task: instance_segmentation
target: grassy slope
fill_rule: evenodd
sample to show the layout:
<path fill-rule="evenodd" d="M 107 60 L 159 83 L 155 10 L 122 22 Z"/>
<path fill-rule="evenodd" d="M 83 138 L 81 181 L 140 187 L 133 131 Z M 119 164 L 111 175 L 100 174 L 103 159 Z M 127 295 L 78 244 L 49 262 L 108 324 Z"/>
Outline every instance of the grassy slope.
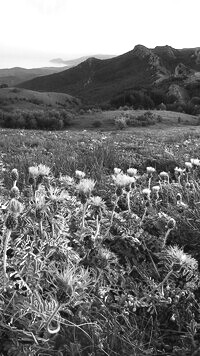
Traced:
<path fill-rule="evenodd" d="M 80 103 L 77 99 L 69 95 L 61 93 L 52 93 L 54 92 L 48 93 L 49 92 L 43 93 L 37 92 L 24 89 L 8 88 L 2 88 L 0 91 L 0 95 L 1 109 L 5 109 L 6 106 L 10 109 L 26 109 L 31 110 L 43 108 L 47 106 L 54 106 L 52 107 L 64 106 L 67 108 L 75 107 Z"/>
<path fill-rule="evenodd" d="M 74 126 L 78 129 L 88 128 L 92 128 L 95 121 L 100 121 L 101 123 L 100 129 L 105 130 L 112 130 L 114 127 L 114 119 L 118 117 L 129 115 L 135 117 L 143 115 L 143 114 L 148 111 L 144 110 L 129 110 L 125 111 L 121 110 L 113 110 L 115 111 L 92 112 L 77 116 L 74 121 Z M 161 115 L 161 123 L 157 123 L 154 127 L 159 127 L 165 125 L 176 126 L 180 117 L 181 120 L 181 124 L 192 125 L 196 125 L 198 122 L 198 118 L 194 116 L 186 114 L 175 112 L 165 111 L 147 110 L 154 114 L 155 118 Z M 135 130 L 135 127 L 131 129 L 131 130 Z"/>

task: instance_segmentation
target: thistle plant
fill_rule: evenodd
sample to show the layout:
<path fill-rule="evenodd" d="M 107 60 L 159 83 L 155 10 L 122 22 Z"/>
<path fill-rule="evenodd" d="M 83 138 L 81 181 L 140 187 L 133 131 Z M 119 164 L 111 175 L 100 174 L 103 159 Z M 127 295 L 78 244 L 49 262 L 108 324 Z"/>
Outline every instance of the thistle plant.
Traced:
<path fill-rule="evenodd" d="M 77 189 L 79 197 L 80 198 L 83 209 L 82 218 L 82 229 L 86 228 L 85 227 L 85 217 L 87 208 L 88 200 L 89 199 L 94 188 L 95 184 L 94 180 L 90 179 L 82 179 L 77 186 Z"/>
<path fill-rule="evenodd" d="M 167 172 L 163 171 L 159 173 L 159 176 L 161 180 L 160 181 L 161 185 L 163 182 L 164 184 L 168 183 L 169 185 L 169 174 Z M 161 187 L 162 189 L 162 186 Z"/>
<path fill-rule="evenodd" d="M 5 228 L 6 226 L 4 242 L 3 255 L 3 267 L 5 282 L 7 278 L 6 266 L 7 264 L 7 251 L 11 234 L 13 230 L 17 227 L 18 221 L 18 217 L 23 210 L 23 205 L 17 200 L 18 199 L 12 198 L 9 204 L 8 210 L 8 214 L 5 221 Z"/>
<path fill-rule="evenodd" d="M 102 199 L 101 197 L 97 196 L 93 197 L 91 197 L 89 203 L 90 201 L 91 208 L 96 219 L 96 231 L 94 236 L 94 240 L 95 242 L 100 232 L 100 225 L 102 217 L 102 213 L 104 212 L 106 208 L 105 204 Z"/>
<path fill-rule="evenodd" d="M 19 174 L 17 169 L 13 168 L 15 169 L 12 169 L 11 174 L 11 178 L 13 183 L 13 187 L 15 187 L 17 182 L 19 178 Z"/>
<path fill-rule="evenodd" d="M 160 187 L 161 186 L 157 185 L 152 187 L 152 191 L 155 195 L 155 199 L 156 197 L 155 201 L 155 205 L 157 206 L 159 198 L 159 195 Z"/>
<path fill-rule="evenodd" d="M 147 167 L 146 169 L 148 177 L 149 177 L 148 183 L 148 187 L 150 190 L 151 186 L 151 182 L 153 175 L 154 172 L 155 174 L 156 170 L 154 167 Z"/>

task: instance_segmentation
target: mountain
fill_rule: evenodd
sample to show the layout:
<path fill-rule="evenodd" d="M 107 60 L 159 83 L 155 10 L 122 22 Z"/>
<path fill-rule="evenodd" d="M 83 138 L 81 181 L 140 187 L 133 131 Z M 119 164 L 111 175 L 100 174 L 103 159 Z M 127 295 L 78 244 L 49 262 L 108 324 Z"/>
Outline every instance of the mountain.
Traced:
<path fill-rule="evenodd" d="M 19 83 L 25 81 L 30 80 L 36 77 L 50 74 L 57 73 L 66 69 L 65 65 L 64 67 L 51 67 L 35 68 L 29 69 L 18 67 L 11 68 L 5 69 L 0 69 L 0 85 L 5 84 L 11 87 L 18 84 Z"/>
<path fill-rule="evenodd" d="M 95 58 L 90 58 L 74 67 L 55 74 L 36 78 L 18 85 L 21 87 L 33 90 L 61 92 L 70 94 L 83 100 L 83 102 L 90 104 L 103 103 L 108 102 L 117 95 L 124 92 L 135 90 L 139 88 L 158 88 L 172 96 L 177 96 L 178 101 L 181 95 L 182 100 L 189 95 L 187 91 L 190 86 L 199 85 L 200 63 L 200 48 L 176 49 L 169 46 L 158 46 L 153 49 L 148 48 L 142 45 L 136 45 L 134 49 L 122 55 L 109 59 L 103 60 Z"/>
<path fill-rule="evenodd" d="M 58 58 L 50 60 L 51 63 L 58 64 L 62 64 L 66 66 L 68 67 L 66 68 L 74 67 L 72 66 L 77 66 L 79 64 L 83 62 L 89 58 L 94 57 L 92 58 L 103 59 L 109 59 L 115 57 L 115 55 L 106 55 L 96 54 L 98 55 L 86 56 L 85 56 L 78 58 L 70 60 L 64 60 L 60 58 Z"/>

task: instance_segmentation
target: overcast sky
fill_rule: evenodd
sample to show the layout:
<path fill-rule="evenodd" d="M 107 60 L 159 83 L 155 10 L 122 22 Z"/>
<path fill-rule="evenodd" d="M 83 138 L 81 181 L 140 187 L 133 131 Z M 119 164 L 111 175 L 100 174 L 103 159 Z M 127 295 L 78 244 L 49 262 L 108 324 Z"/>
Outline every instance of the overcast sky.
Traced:
<path fill-rule="evenodd" d="M 64 59 L 70 59 L 91 54 L 121 54 L 133 49 L 136 44 L 142 44 L 150 48 L 160 45 L 170 45 L 175 48 L 194 47 L 200 46 L 199 29 L 200 0 L 194 0 L 0 0 L 0 68 L 16 66 L 33 67 L 45 65 L 50 65 L 49 59 L 60 57 Z"/>

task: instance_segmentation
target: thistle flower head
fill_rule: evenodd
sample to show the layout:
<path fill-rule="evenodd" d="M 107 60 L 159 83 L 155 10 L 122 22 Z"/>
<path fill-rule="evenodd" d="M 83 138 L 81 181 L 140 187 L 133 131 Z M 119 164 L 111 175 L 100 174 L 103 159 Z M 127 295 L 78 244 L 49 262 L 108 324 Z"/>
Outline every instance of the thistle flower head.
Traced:
<path fill-rule="evenodd" d="M 44 176 L 48 176 L 50 172 L 50 168 L 48 166 L 41 164 L 39 164 L 38 167 L 38 175 Z"/>
<path fill-rule="evenodd" d="M 175 167 L 174 172 L 175 170 L 175 174 L 179 174 L 179 175 L 183 174 L 184 170 L 184 169 L 177 167 Z"/>
<path fill-rule="evenodd" d="M 87 197 L 89 197 L 91 194 L 94 188 L 95 184 L 94 180 L 90 179 L 82 179 L 77 186 L 77 191 L 78 189 L 79 194 L 83 194 Z"/>
<path fill-rule="evenodd" d="M 132 177 L 136 176 L 137 172 L 137 169 L 133 168 L 129 168 L 128 170 L 127 168 L 127 174 L 131 177 Z"/>
<path fill-rule="evenodd" d="M 160 190 L 160 186 L 158 185 L 154 186 L 152 188 L 153 193 L 154 192 L 159 192 Z"/>
<path fill-rule="evenodd" d="M 85 177 L 85 173 L 83 171 L 77 170 L 76 169 L 75 174 L 76 178 L 81 179 L 83 179 Z"/>
<path fill-rule="evenodd" d="M 39 175 L 39 171 L 37 166 L 31 166 L 33 167 L 29 167 L 28 172 L 29 170 L 29 177 L 33 178 L 34 179 Z"/>
<path fill-rule="evenodd" d="M 125 174 L 118 174 L 115 176 L 116 175 L 112 176 L 112 177 L 114 181 L 116 186 L 119 187 L 125 187 L 131 184 L 135 181 L 135 178 L 133 177 L 131 177 Z"/>
<path fill-rule="evenodd" d="M 17 199 L 13 198 L 12 198 L 9 204 L 9 210 L 12 214 L 17 215 L 19 215 L 23 210 L 23 206 Z"/>
<path fill-rule="evenodd" d="M 172 260 L 172 262 L 180 264 L 180 265 L 189 269 L 196 270 L 198 267 L 198 262 L 188 254 L 186 253 L 184 253 L 183 249 L 182 249 L 175 245 L 176 246 L 171 246 L 166 249 L 166 251 L 168 255 Z"/>
<path fill-rule="evenodd" d="M 119 168 L 114 168 L 114 173 L 115 175 L 122 174 L 122 170 Z"/>
<path fill-rule="evenodd" d="M 191 158 L 190 160 L 192 164 L 192 165 L 196 166 L 200 166 L 200 160 L 199 159 L 195 159 Z"/>
<path fill-rule="evenodd" d="M 185 167 L 189 170 L 191 170 L 193 166 L 191 162 L 185 162 Z"/>
<path fill-rule="evenodd" d="M 100 196 L 93 196 L 95 197 L 91 197 L 90 200 L 90 204 L 96 207 L 101 207 L 105 205 L 105 204 Z"/>
<path fill-rule="evenodd" d="M 146 167 L 147 174 L 151 174 L 157 171 L 156 170 L 154 167 L 153 167 Z"/>
<path fill-rule="evenodd" d="M 151 191 L 149 188 L 145 188 L 142 190 L 142 194 L 145 196 L 146 196 L 150 197 Z"/>
<path fill-rule="evenodd" d="M 160 177 L 164 179 L 165 178 L 169 179 L 167 178 L 169 178 L 169 174 L 167 172 L 163 171 L 159 173 Z"/>

